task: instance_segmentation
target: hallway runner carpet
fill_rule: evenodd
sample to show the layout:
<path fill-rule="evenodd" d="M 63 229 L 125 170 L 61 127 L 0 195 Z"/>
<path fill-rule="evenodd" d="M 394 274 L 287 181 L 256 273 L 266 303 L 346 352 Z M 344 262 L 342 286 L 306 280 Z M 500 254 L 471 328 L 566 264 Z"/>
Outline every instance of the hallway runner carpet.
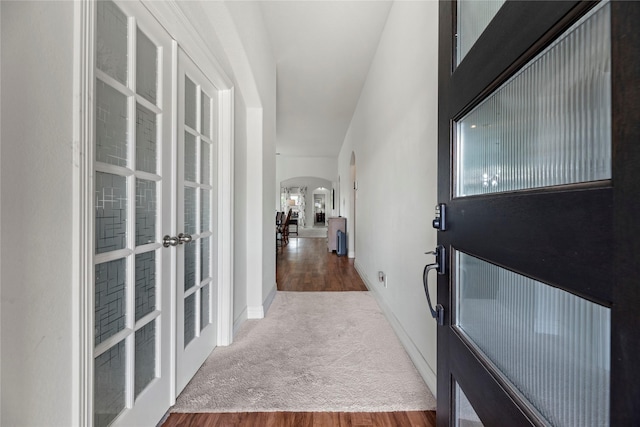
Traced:
<path fill-rule="evenodd" d="M 171 412 L 261 412 L 284 411 L 321 412 L 365 412 L 435 410 L 435 400 L 410 360 L 370 292 L 278 292 L 265 319 L 245 321 L 231 347 L 217 347 L 179 397 Z"/>

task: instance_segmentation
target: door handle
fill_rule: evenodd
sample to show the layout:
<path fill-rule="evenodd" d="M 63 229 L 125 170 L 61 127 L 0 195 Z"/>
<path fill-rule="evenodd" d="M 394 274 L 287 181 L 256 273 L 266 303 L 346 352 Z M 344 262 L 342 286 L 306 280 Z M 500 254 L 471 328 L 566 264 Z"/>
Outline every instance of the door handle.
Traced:
<path fill-rule="evenodd" d="M 440 304 L 438 304 L 434 307 L 431 300 L 428 285 L 428 273 L 432 270 L 436 270 L 438 274 L 445 274 L 445 248 L 439 244 L 435 251 L 431 252 L 427 252 L 427 254 L 433 254 L 436 258 L 436 262 L 426 265 L 423 271 L 423 284 L 431 315 L 436 320 L 437 324 L 441 326 L 444 325 L 444 307 Z"/>
<path fill-rule="evenodd" d="M 192 236 L 188 234 L 184 233 L 181 233 L 177 235 L 178 241 L 179 244 L 188 243 L 192 241 Z"/>
<path fill-rule="evenodd" d="M 172 237 L 168 235 L 165 235 L 162 241 L 163 247 L 167 248 L 171 246 L 176 246 L 180 243 L 178 237 Z"/>

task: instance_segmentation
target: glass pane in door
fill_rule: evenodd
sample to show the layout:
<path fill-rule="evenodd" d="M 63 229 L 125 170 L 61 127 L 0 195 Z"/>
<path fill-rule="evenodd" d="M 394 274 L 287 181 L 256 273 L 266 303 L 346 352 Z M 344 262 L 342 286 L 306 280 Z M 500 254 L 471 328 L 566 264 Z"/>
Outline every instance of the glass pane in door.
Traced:
<path fill-rule="evenodd" d="M 123 167 L 127 167 L 128 149 L 128 113 L 127 98 L 125 95 L 101 81 L 97 81 L 96 86 L 96 161 Z"/>
<path fill-rule="evenodd" d="M 126 314 L 126 295 L 125 291 L 126 279 L 126 259 L 119 259 L 117 260 L 96 265 L 95 270 L 95 321 L 94 319 L 95 333 L 94 341 L 96 346 L 125 328 Z"/>
<path fill-rule="evenodd" d="M 105 427 L 111 423 L 125 407 L 126 399 L 126 346 L 123 340 L 116 345 L 99 356 L 95 358 L 94 365 L 94 427 Z"/>
<path fill-rule="evenodd" d="M 96 24 L 96 67 L 121 83 L 127 85 L 128 55 L 128 17 L 111 1 L 105 0 L 96 2 L 97 15 Z"/>
<path fill-rule="evenodd" d="M 611 173 L 611 63 L 609 3 L 597 7 L 575 24 L 456 124 L 455 151 L 455 196 L 459 197 L 610 179 Z"/>
<path fill-rule="evenodd" d="M 157 160 L 158 156 L 157 149 L 157 118 L 155 113 L 139 104 L 137 104 L 136 111 L 136 167 L 138 170 L 155 174 L 157 171 Z"/>
<path fill-rule="evenodd" d="M 137 56 L 136 79 L 137 83 L 136 87 L 137 93 L 155 105 L 157 102 L 157 84 L 158 50 L 156 45 L 138 28 L 136 41 L 137 45 Z"/>
<path fill-rule="evenodd" d="M 95 177 L 95 204 L 96 252 L 98 254 L 126 248 L 127 243 L 127 203 L 128 199 L 127 190 L 127 182 L 125 177 L 101 172 L 96 172 Z"/>
<path fill-rule="evenodd" d="M 482 427 L 483 425 L 477 414 L 466 396 L 457 382 L 456 381 L 454 391 L 454 413 L 455 427 Z"/>
<path fill-rule="evenodd" d="M 505 0 L 457 0 L 457 23 L 456 46 L 457 52 L 456 56 L 458 65 L 461 62 L 505 2 Z"/>
<path fill-rule="evenodd" d="M 513 385 L 514 390 L 550 424 L 560 426 L 608 426 L 609 400 L 611 314 L 609 309 L 559 289 L 504 269 L 461 252 L 456 252 L 455 281 L 456 316 L 455 326 L 481 354 L 487 357 L 500 375 Z"/>
<path fill-rule="evenodd" d="M 136 398 L 156 376 L 156 322 L 152 321 L 140 329 L 135 334 L 135 377 L 134 379 L 135 385 L 134 389 Z"/>

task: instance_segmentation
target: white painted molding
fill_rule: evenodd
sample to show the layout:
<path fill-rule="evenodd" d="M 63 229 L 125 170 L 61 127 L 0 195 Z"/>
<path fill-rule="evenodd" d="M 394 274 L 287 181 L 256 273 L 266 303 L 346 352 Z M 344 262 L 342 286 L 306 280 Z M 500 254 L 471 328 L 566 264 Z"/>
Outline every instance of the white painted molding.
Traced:
<path fill-rule="evenodd" d="M 404 348 L 418 371 L 433 395 L 437 398 L 437 376 L 420 352 L 415 344 L 394 314 L 390 307 L 386 303 L 380 294 L 377 288 L 371 284 L 357 261 L 353 264 L 364 282 L 366 286 L 375 298 Z"/>
<path fill-rule="evenodd" d="M 349 251 L 348 254 L 348 258 L 353 259 L 356 257 L 355 251 Z"/>
<path fill-rule="evenodd" d="M 248 306 L 247 309 L 247 318 L 250 319 L 263 319 L 264 317 L 264 308 L 261 304 L 260 306 Z"/>
<path fill-rule="evenodd" d="M 277 293 L 277 285 L 275 282 L 272 288 L 269 292 L 263 303 L 264 310 L 265 316 L 269 310 Z"/>
<path fill-rule="evenodd" d="M 90 0 L 82 0 L 74 3 L 73 124 L 73 153 L 72 202 L 73 206 L 72 231 L 72 291 L 74 303 L 72 307 L 72 363 L 77 369 L 73 371 L 72 408 L 72 424 L 76 426 L 93 426 L 93 338 L 94 318 L 93 285 L 93 217 L 92 213 L 93 127 L 94 113 L 92 100 L 94 87 L 94 42 L 95 2 Z"/>
<path fill-rule="evenodd" d="M 178 1 L 172 0 L 159 1 L 149 0 L 141 0 L 142 3 L 161 24 L 186 53 L 198 66 L 202 67 L 206 70 L 214 70 L 214 73 L 204 73 L 219 90 L 230 89 L 233 85 L 222 67 L 209 48 L 206 41 L 202 36 L 194 27 L 190 19 L 185 14 Z"/>

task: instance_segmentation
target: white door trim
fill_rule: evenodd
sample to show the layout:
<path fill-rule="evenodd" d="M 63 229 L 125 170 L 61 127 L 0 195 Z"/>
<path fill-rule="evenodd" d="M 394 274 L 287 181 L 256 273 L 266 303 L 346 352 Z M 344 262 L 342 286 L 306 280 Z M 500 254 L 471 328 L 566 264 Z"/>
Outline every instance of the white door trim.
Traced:
<path fill-rule="evenodd" d="M 91 205 L 93 182 L 93 131 L 94 113 L 93 102 L 95 82 L 94 63 L 95 2 L 88 0 L 81 0 L 74 2 L 73 126 L 73 164 L 72 201 L 73 205 L 72 232 L 72 288 L 74 304 L 72 306 L 72 332 L 73 340 L 72 365 L 78 367 L 74 372 L 72 395 L 72 424 L 78 426 L 92 425 L 93 421 L 92 393 L 93 389 L 93 292 L 87 285 L 93 281 L 93 259 L 94 237 Z"/>

